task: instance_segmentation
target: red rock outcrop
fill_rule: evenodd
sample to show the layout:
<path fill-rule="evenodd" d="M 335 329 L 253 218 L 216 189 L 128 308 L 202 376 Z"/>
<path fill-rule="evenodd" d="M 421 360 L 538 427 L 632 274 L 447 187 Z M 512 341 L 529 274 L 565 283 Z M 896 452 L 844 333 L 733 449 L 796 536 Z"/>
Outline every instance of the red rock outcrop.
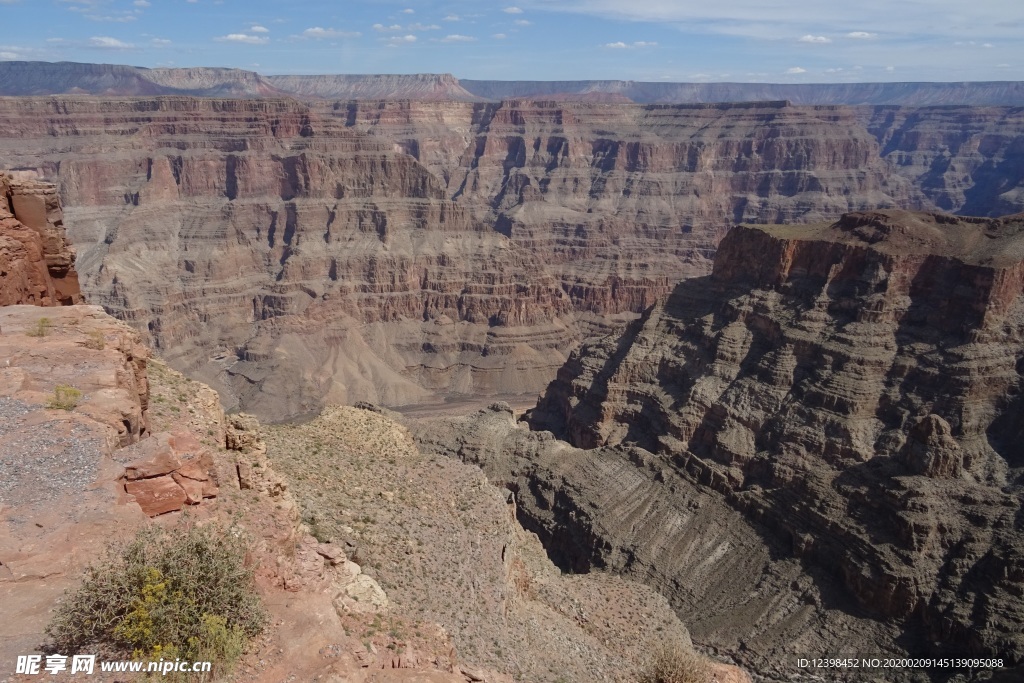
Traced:
<path fill-rule="evenodd" d="M 634 444 L 652 451 L 659 466 L 708 487 L 786 544 L 795 558 L 832 572 L 862 607 L 925 644 L 1024 660 L 1021 510 L 1021 392 L 1024 387 L 1024 215 L 987 219 L 888 211 L 850 214 L 835 222 L 804 226 L 738 226 L 722 241 L 711 276 L 685 282 L 622 335 L 586 345 L 561 371 L 531 419 L 583 446 Z"/>
<path fill-rule="evenodd" d="M 82 298 L 74 266 L 75 252 L 66 241 L 61 207 L 55 186 L 19 176 L 15 178 L 11 174 L 0 172 L 0 305 L 27 304 L 47 306 L 68 305 L 80 302 Z"/>
<path fill-rule="evenodd" d="M 142 442 L 123 457 L 133 457 L 133 461 L 125 465 L 124 486 L 126 493 L 134 498 L 145 514 L 151 517 L 179 510 L 188 505 L 199 505 L 203 499 L 216 497 L 218 492 L 217 477 L 211 452 L 188 432 L 174 434 L 158 434 Z"/>
<path fill-rule="evenodd" d="M 62 186 L 90 298 L 138 328 L 174 365 L 216 386 L 227 405 L 278 418 L 315 412 L 321 405 L 366 399 L 395 406 L 464 394 L 532 393 L 545 385 L 579 339 L 637 315 L 669 292 L 680 278 L 705 274 L 720 237 L 736 222 L 831 220 L 848 211 L 882 207 L 931 208 L 950 199 L 948 208 L 1024 206 L 1012 154 L 1020 139 L 1020 112 L 1013 109 L 888 111 L 879 108 L 794 107 L 782 102 L 736 105 L 648 106 L 520 100 L 497 103 L 369 101 L 299 103 L 285 100 L 94 99 L 66 98 L 0 100 L 0 152 L 14 167 L 36 169 Z M 944 174 L 922 140 L 935 135 L 955 154 Z M 955 115 L 970 123 L 954 133 Z"/>

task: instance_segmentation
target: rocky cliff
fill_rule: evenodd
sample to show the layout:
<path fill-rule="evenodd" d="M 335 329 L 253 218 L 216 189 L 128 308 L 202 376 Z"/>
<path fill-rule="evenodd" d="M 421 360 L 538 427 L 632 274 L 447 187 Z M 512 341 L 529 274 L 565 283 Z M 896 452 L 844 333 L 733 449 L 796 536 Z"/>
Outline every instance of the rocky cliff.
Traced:
<path fill-rule="evenodd" d="M 281 100 L 27 98 L 0 100 L 0 158 L 14 168 L 35 169 L 61 186 L 89 297 L 143 331 L 173 364 L 215 384 L 227 402 L 276 419 L 315 411 L 325 403 L 368 399 L 396 405 L 461 394 L 535 392 L 545 385 L 577 340 L 635 316 L 668 293 L 679 279 L 708 273 L 716 243 L 734 222 L 826 221 L 850 210 L 896 207 L 991 213 L 1024 208 L 1019 154 L 1021 113 L 1014 109 L 900 109 L 791 106 L 784 102 L 741 105 L 650 106 L 521 100 L 496 103 L 361 101 L 307 104 Z"/>
<path fill-rule="evenodd" d="M 74 94 L 112 96 L 194 95 L 198 96 L 259 98 L 272 95 L 330 99 L 393 99 L 464 101 L 498 101 L 517 98 L 677 104 L 787 100 L 795 104 L 818 105 L 890 105 L 913 106 L 952 105 L 1024 105 L 1024 84 L 1020 81 L 847 83 L 839 84 L 693 83 L 646 82 L 611 80 L 555 81 L 504 81 L 459 79 L 450 74 L 341 74 L 265 76 L 252 71 L 211 67 L 150 69 L 125 65 L 60 62 L 0 61 L 0 96 L 61 95 Z"/>
<path fill-rule="evenodd" d="M 716 102 L 742 102 L 784 100 L 803 105 L 895 105 L 915 107 L 941 105 L 1019 105 L 1024 102 L 1024 84 L 1018 81 L 966 82 L 920 82 L 783 84 L 761 83 L 674 83 L 607 80 L 559 81 L 502 81 L 461 79 L 460 85 L 474 95 L 494 100 L 517 98 L 544 98 L 559 95 L 595 95 L 616 96 L 638 103 L 661 103 L 682 104 Z"/>
<path fill-rule="evenodd" d="M 55 185 L 20 176 L 16 180 L 11 174 L 0 172 L 0 305 L 27 304 L 46 306 L 77 304 L 81 299 L 77 273 L 74 268 L 75 252 L 66 240 L 61 207 Z"/>
<path fill-rule="evenodd" d="M 694 655 L 686 628 L 663 597 L 644 585 L 612 575 L 566 576 L 550 563 L 536 537 L 520 528 L 505 493 L 492 486 L 478 468 L 420 452 L 407 431 L 376 408 L 334 407 L 307 424 L 266 429 L 248 414 L 225 415 L 216 392 L 175 372 L 149 353 L 137 333 L 96 306 L 4 306 L 0 308 L 0 556 L 0 664 L 13 673 L 18 657 L 50 651 L 44 629 L 60 602 L 79 587 L 110 544 L 126 541 L 141 527 L 156 526 L 177 535 L 196 525 L 214 525 L 246 538 L 246 564 L 254 568 L 257 590 L 269 614 L 267 630 L 249 643 L 231 678 L 242 683 L 268 683 L 289 678 L 374 683 L 509 683 L 513 680 L 635 682 L 657 644 L 671 643 L 690 655 L 689 661 L 720 683 L 751 683 L 739 668 Z M 129 656 L 109 649 L 105 657 Z"/>
<path fill-rule="evenodd" d="M 287 95 L 275 88 L 257 73 L 245 70 L 213 67 L 152 69 L 123 65 L 64 62 L 40 62 L 6 61 L 0 64 L 0 94 L 7 96 L 24 96 L 57 94 L 119 96 L 187 95 L 217 97 L 258 97 Z"/>
<path fill-rule="evenodd" d="M 711 275 L 684 282 L 622 334 L 586 344 L 561 370 L 529 420 L 583 447 L 611 446 L 610 461 L 639 460 L 665 477 L 679 477 L 739 512 L 787 556 L 831 577 L 861 610 L 900 632 L 913 651 L 968 652 L 1024 660 L 1024 601 L 1022 506 L 1021 391 L 1024 385 L 1024 215 L 992 220 L 888 211 L 848 214 L 836 222 L 802 226 L 739 226 L 722 240 Z M 624 543 L 615 527 L 608 529 L 611 547 Z M 570 476 L 566 489 L 575 497 L 575 480 Z M 630 455 L 629 445 L 652 455 Z M 658 545 L 676 542 L 672 531 Z"/>

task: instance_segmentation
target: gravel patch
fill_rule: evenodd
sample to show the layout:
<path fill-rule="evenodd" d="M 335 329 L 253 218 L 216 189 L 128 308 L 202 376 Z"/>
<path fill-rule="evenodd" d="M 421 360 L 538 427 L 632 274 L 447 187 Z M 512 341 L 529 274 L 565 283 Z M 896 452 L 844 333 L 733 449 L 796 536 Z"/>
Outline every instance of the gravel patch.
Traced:
<path fill-rule="evenodd" d="M 15 505 L 31 504 L 48 501 L 70 492 L 81 491 L 95 481 L 103 454 L 103 441 L 85 427 L 59 420 L 54 420 L 29 426 L 25 425 L 25 417 L 35 411 L 30 405 L 15 399 L 0 397 L 0 503 Z"/>

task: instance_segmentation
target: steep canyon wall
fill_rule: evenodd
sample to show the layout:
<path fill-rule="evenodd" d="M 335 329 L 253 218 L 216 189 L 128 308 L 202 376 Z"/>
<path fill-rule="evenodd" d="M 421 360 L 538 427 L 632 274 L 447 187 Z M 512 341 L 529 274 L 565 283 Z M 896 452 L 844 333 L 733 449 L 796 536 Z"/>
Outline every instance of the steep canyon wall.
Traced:
<path fill-rule="evenodd" d="M 810 570 L 827 572 L 845 597 L 883 624 L 898 627 L 909 651 L 972 652 L 1023 660 L 1024 572 L 1022 517 L 1021 393 L 1024 378 L 1024 215 L 992 220 L 890 211 L 849 214 L 836 222 L 804 226 L 739 226 L 722 241 L 711 275 L 684 282 L 623 333 L 586 344 L 559 373 L 529 420 L 583 448 L 604 447 L 607 461 L 651 467 L 663 481 L 661 496 L 678 503 L 675 477 L 725 503 Z M 605 548 L 632 547 L 632 536 L 606 519 Z M 644 553 L 646 562 L 658 565 L 657 547 L 686 538 L 686 526 L 677 526 Z M 586 477 L 570 476 L 562 490 L 586 510 Z M 534 507 L 539 520 L 551 520 L 550 506 L 541 501 Z"/>
<path fill-rule="evenodd" d="M 278 420 L 313 412 L 325 403 L 367 399 L 398 405 L 469 393 L 529 393 L 543 388 L 578 340 L 634 317 L 671 292 L 678 280 L 708 273 L 717 243 L 733 223 L 830 220 L 847 211 L 894 207 L 994 214 L 1024 208 L 1021 161 L 1023 111 L 1011 108 L 902 108 L 795 107 L 783 102 L 733 105 L 624 105 L 535 101 L 469 102 L 234 100 L 176 97 L 107 99 L 61 98 L 0 98 L 0 166 L 37 171 L 60 186 L 87 296 L 138 328 L 174 365 L 215 385 L 226 402 Z"/>

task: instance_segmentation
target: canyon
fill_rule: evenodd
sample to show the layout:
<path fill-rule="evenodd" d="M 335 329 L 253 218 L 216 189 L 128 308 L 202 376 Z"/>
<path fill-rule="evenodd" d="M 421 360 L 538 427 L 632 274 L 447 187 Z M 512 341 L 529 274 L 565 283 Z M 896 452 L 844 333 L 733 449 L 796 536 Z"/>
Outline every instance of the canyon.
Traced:
<path fill-rule="evenodd" d="M 83 384 L 86 400 L 56 426 L 90 448 L 89 511 L 101 526 L 171 518 L 193 504 L 203 516 L 236 505 L 255 533 L 277 615 L 318 635 L 299 642 L 277 631 L 248 665 L 246 680 L 280 679 L 285 651 L 309 660 L 309 676 L 394 663 L 389 655 L 347 637 L 372 625 L 353 591 L 381 609 L 385 588 L 415 642 L 432 680 L 477 679 L 445 653 L 471 652 L 482 676 L 630 680 L 647 646 L 630 640 L 637 604 L 677 640 L 776 680 L 792 680 L 796 657 L 832 655 L 963 655 L 1002 658 L 1013 681 L 1024 658 L 1024 503 L 1021 417 L 1024 405 L 1024 112 L 1017 106 L 799 105 L 786 100 L 721 104 L 641 104 L 591 97 L 489 99 L 453 78 L 241 80 L 231 70 L 171 70 L 154 76 L 113 69 L 117 89 L 163 83 L 144 97 L 0 97 L 0 228 L 0 295 L 10 304 L 92 303 L 52 310 L 5 306 L 0 341 L 15 366 L 0 369 L 2 406 L 27 430 L 52 416 L 43 407 L 58 378 Z M 74 533 L 58 510 L 18 500 L 1 548 L 0 579 L 12 595 L 19 566 L 39 593 L 23 605 L 38 633 L 41 609 L 97 549 L 101 534 L 53 576 L 32 534 Z M 434 407 L 469 399 L 490 405 L 463 417 L 403 416 L 357 402 Z M 156 473 L 145 459 L 168 447 L 177 464 Z M 310 623 L 318 618 L 345 632 L 334 645 Z M 499 396 L 521 404 L 544 391 L 523 419 Z M 168 362 L 145 375 L 147 346 Z M 420 93 L 412 99 L 371 99 L 380 90 Z M 613 593 L 632 611 L 600 611 Z M 332 88 L 362 88 L 353 99 L 331 99 Z M 927 672 L 904 671 L 890 680 L 926 681 Z M 186 465 L 179 444 L 206 449 Z M 243 409 L 280 425 L 225 414 Z M 41 341 L 52 315 L 61 336 Z M 512 652 L 540 663 L 509 665 Z M 524 640 L 542 624 L 549 636 Z"/>
<path fill-rule="evenodd" d="M 708 274 L 717 243 L 736 222 L 776 223 L 830 220 L 850 211 L 897 207 L 994 216 L 1024 210 L 1023 113 L 1015 107 L 896 107 L 796 106 L 786 103 L 650 105 L 511 100 L 496 103 L 370 100 L 322 101 L 172 97 L 94 99 L 93 97 L 0 98 L 0 160 L 8 167 L 58 185 L 86 297 L 132 325 L 176 368 L 213 385 L 229 409 L 244 408 L 266 419 L 281 420 L 316 414 L 325 404 L 367 400 L 394 406 L 481 395 L 528 396 L 543 389 L 579 341 L 629 322 L 671 291 L 680 280 Z"/>
<path fill-rule="evenodd" d="M 973 656 L 998 659 L 1006 669 L 988 680 L 1015 681 L 1024 652 L 1021 423 L 1024 333 L 1024 215 L 988 219 L 892 209 L 846 213 L 837 220 L 800 225 L 739 225 L 720 241 L 709 273 L 685 279 L 631 320 L 575 350 L 522 422 L 504 402 L 458 418 L 404 418 L 378 407 L 330 408 L 310 422 L 264 430 L 251 416 L 226 416 L 215 392 L 150 359 L 140 334 L 95 306 L 0 308 L 6 368 L 0 368 L 6 461 L 0 583 L 17 611 L 0 641 L 6 652 L 28 647 L 57 591 L 71 583 L 116 525 L 137 528 L 151 515 L 170 525 L 188 504 L 207 520 L 230 513 L 256 538 L 262 588 L 280 625 L 258 643 L 243 664 L 242 680 L 271 680 L 303 661 L 302 675 L 357 675 L 359 680 L 396 680 L 374 669 L 407 668 L 432 680 L 504 680 L 509 673 L 538 680 L 633 680 L 652 644 L 670 638 L 751 669 L 766 680 L 791 680 L 800 655 Z M 59 382 L 84 388 L 82 401 L 57 418 L 45 391 Z M 26 192 L 45 208 L 54 186 L 4 175 L 8 196 Z M 874 672 L 891 681 L 947 680 L 952 673 L 909 670 Z M 716 680 L 743 681 L 746 675 L 733 665 L 711 662 Z M 391 630 L 386 637 L 369 621 L 386 610 Z M 349 637 L 353 628 L 373 635 L 371 647 Z M 60 205 L 52 201 L 49 227 L 57 226 Z M 490 670 L 459 663 L 466 654 Z M 522 637 L 547 628 L 544 638 Z"/>
<path fill-rule="evenodd" d="M 226 415 L 216 392 L 181 375 L 153 356 L 136 331 L 70 290 L 76 255 L 60 237 L 61 209 L 55 186 L 19 175 L 0 174 L 6 213 L 0 223 L 0 293 L 0 486 L 0 587 L 5 617 L 0 628 L 0 660 L 6 677 L 27 653 L 53 652 L 52 632 L 45 629 L 55 610 L 138 530 L 156 528 L 174 538 L 207 524 L 246 539 L 245 560 L 269 616 L 267 627 L 249 642 L 230 680 L 258 682 L 296 679 L 362 683 L 511 683 L 512 677 L 540 681 L 589 680 L 627 683 L 650 666 L 650 652 L 669 643 L 710 683 L 751 683 L 739 668 L 695 653 L 686 629 L 663 596 L 636 581 L 608 574 L 565 576 L 550 562 L 537 538 L 520 527 L 505 494 L 492 487 L 479 468 L 422 451 L 389 411 L 370 406 L 332 407 L 307 424 L 267 427 L 245 414 Z M 83 649 L 102 648 L 98 659 L 130 655 L 88 640 Z M 96 667 L 101 682 L 124 679 Z M 11 680 L 27 680 L 19 670 Z"/>
<path fill-rule="evenodd" d="M 722 240 L 711 274 L 685 281 L 621 332 L 589 341 L 574 353 L 523 423 L 502 409 L 416 424 L 420 448 L 481 465 L 493 481 L 514 491 L 525 526 L 536 532 L 565 571 L 611 569 L 657 587 L 686 619 L 696 642 L 732 653 L 753 670 L 787 679 L 798 656 L 855 655 L 869 650 L 918 656 L 972 654 L 1019 665 L 1024 655 L 1024 554 L 1021 419 L 1024 414 L 1024 215 L 988 219 L 889 210 L 846 214 L 839 221 L 793 226 L 739 225 Z M 914 672 L 902 671 L 885 680 L 913 680 Z"/>

